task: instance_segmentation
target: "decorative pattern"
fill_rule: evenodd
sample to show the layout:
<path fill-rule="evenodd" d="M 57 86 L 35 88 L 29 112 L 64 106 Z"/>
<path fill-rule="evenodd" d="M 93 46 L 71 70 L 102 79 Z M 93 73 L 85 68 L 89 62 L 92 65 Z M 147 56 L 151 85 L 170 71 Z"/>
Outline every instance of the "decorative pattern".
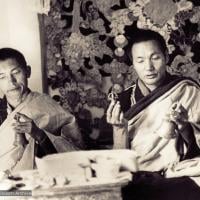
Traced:
<path fill-rule="evenodd" d="M 91 0 L 51 0 L 51 7 L 48 15 L 44 15 L 44 20 L 46 36 L 46 54 L 47 60 L 46 64 L 49 88 L 53 91 L 52 96 L 66 109 L 68 109 L 76 115 L 79 122 L 85 122 L 79 124 L 89 135 L 92 134 L 92 129 L 101 129 L 102 120 L 105 120 L 103 115 L 107 105 L 108 105 L 107 94 L 110 88 L 120 88 L 120 90 L 130 85 L 136 79 L 136 75 L 127 57 L 125 50 L 127 43 L 127 39 L 136 28 L 140 28 L 151 29 L 159 32 L 166 40 L 170 56 L 168 70 L 172 73 L 191 77 L 199 82 L 200 76 L 200 51 L 200 2 L 193 0 Z M 101 109 L 100 114 L 93 113 L 93 108 Z M 97 141 L 90 141 L 96 144 Z M 89 127 L 84 127 L 87 123 Z M 57 91 L 56 95 L 53 94 Z"/>

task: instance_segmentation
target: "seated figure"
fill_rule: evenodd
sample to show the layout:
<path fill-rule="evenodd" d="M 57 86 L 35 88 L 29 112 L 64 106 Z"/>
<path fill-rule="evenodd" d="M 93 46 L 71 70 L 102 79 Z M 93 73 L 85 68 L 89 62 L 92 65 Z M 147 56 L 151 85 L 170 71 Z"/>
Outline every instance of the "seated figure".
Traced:
<path fill-rule="evenodd" d="M 28 79 L 31 74 L 31 68 L 28 66 L 24 57 L 19 51 L 9 48 L 2 48 L 0 51 L 0 89 L 4 96 L 0 103 L 0 139 L 1 143 L 0 148 L 0 171 L 13 172 L 21 170 L 36 168 L 34 160 L 35 156 L 41 157 L 45 155 L 54 153 L 77 150 L 83 147 L 82 138 L 76 123 L 75 118 L 72 114 L 65 110 L 47 95 L 36 92 L 32 92 L 28 87 Z"/>
<path fill-rule="evenodd" d="M 130 48 L 130 52 L 133 66 L 138 76 L 136 83 L 125 90 L 119 95 L 112 94 L 111 97 L 116 97 L 112 99 L 107 111 L 107 121 L 113 125 L 114 148 L 129 148 L 136 152 L 137 158 L 138 171 L 133 176 L 133 184 L 134 186 L 127 191 L 131 199 L 177 199 L 195 199 L 200 198 L 200 189 L 195 183 L 189 184 L 193 182 L 189 177 L 183 178 L 183 176 L 200 176 L 199 167 L 199 161 L 200 151 L 199 147 L 200 121 L 200 86 L 192 79 L 169 74 L 166 69 L 168 58 L 168 52 L 164 38 L 159 33 L 149 30 L 137 30 L 129 42 Z M 188 188 L 189 192 L 185 195 L 184 188 Z M 174 188 L 175 183 L 180 183 L 176 188 Z M 145 191 L 149 198 L 145 197 Z M 190 193 L 194 196 L 189 198 Z M 189 170 L 190 166 L 194 171 Z M 136 192 L 133 187 L 138 189 Z"/>

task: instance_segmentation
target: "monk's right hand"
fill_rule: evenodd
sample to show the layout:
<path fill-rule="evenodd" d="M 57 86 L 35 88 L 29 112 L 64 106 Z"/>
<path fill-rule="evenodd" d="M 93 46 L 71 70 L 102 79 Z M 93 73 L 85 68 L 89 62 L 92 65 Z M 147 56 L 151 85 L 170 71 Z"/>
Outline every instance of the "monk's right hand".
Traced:
<path fill-rule="evenodd" d="M 106 117 L 107 115 L 107 122 L 113 125 L 117 126 L 121 126 L 125 125 L 126 121 L 124 117 L 124 115 L 122 111 L 121 110 L 120 102 L 119 101 L 111 100 L 111 102 L 107 110 Z"/>

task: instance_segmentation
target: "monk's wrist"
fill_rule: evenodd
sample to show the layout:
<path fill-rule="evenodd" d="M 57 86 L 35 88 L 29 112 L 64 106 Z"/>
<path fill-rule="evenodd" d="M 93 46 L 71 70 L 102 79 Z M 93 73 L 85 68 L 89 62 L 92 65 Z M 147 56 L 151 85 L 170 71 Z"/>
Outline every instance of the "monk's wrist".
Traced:
<path fill-rule="evenodd" d="M 120 127 L 116 126 L 113 126 L 113 141 L 114 143 L 113 148 L 116 149 L 124 149 L 128 148 L 129 144 L 128 137 L 128 130 L 127 126 Z"/>

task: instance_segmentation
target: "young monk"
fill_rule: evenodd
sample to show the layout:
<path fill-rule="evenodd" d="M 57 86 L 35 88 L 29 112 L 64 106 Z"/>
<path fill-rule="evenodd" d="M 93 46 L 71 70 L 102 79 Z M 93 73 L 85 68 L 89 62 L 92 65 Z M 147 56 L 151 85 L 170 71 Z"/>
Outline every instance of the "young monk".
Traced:
<path fill-rule="evenodd" d="M 60 152 L 76 150 L 83 147 L 81 136 L 73 115 L 66 111 L 48 96 L 45 94 L 40 94 L 37 92 L 32 92 L 28 87 L 28 79 L 31 74 L 31 68 L 28 66 L 24 57 L 19 51 L 9 48 L 2 48 L 0 51 L 0 89 L 4 96 L 0 103 L 0 143 L 1 141 L 0 150 L 0 171 L 6 171 L 10 172 L 28 169 L 33 169 L 35 166 L 35 156 L 41 157 L 48 154 Z"/>

